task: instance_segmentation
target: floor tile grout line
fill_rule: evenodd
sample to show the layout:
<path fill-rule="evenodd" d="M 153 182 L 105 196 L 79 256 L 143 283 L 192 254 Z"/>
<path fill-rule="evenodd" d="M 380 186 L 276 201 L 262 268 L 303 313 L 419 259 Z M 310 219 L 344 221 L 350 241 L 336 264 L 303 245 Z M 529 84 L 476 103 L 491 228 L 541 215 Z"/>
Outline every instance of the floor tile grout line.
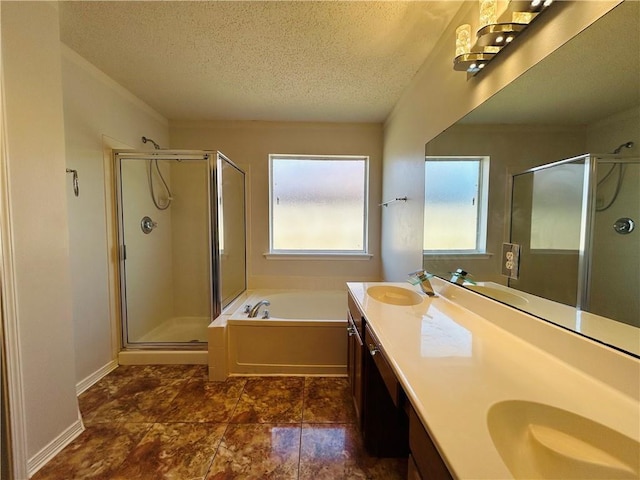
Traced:
<path fill-rule="evenodd" d="M 300 478 L 302 458 L 302 433 L 304 421 L 304 415 L 306 404 L 307 395 L 308 379 L 309 377 L 304 376 L 302 405 L 300 418 L 299 433 L 298 459 L 297 477 L 295 478 L 299 479 Z"/>
<path fill-rule="evenodd" d="M 131 447 L 128 453 L 119 464 L 110 469 L 112 474 L 116 473 L 125 463 L 128 459 L 134 452 L 136 449 L 146 437 L 147 435 L 152 429 L 155 423 L 150 421 L 148 426 L 140 436 L 139 440 L 133 445 Z"/>
<path fill-rule="evenodd" d="M 247 384 L 247 380 L 244 378 L 244 382 L 237 398 L 234 406 L 227 420 L 226 424 L 225 429 L 219 441 L 214 454 L 211 458 L 206 472 L 203 478 L 205 480 L 208 476 L 222 444 L 228 431 L 231 424 L 231 421 L 237 408 L 243 393 Z"/>
<path fill-rule="evenodd" d="M 213 455 L 212 456 L 210 460 L 205 473 L 203 477 L 203 480 L 207 480 L 206 479 L 211 471 L 211 469 L 220 449 L 225 437 L 231 423 L 227 422 L 225 426 L 224 432 L 222 434 L 218 442 L 218 444 Z"/>

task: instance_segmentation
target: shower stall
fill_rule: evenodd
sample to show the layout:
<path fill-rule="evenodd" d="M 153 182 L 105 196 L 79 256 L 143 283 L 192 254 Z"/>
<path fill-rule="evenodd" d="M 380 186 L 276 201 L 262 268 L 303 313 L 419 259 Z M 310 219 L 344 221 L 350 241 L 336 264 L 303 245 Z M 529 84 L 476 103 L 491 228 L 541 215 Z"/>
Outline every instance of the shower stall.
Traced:
<path fill-rule="evenodd" d="M 536 295 L 635 326 L 640 326 L 640 198 L 640 157 L 586 154 L 577 157 L 541 166 L 513 176 L 510 241 L 520 246 L 519 278 L 509 278 L 509 286 Z"/>
<path fill-rule="evenodd" d="M 187 151 L 157 150 L 153 152 L 139 152 L 117 149 L 114 153 L 114 167 L 116 181 L 118 248 L 123 349 L 205 350 L 207 345 L 207 325 L 231 302 L 246 289 L 245 177 L 243 171 L 221 153 L 213 151 Z"/>

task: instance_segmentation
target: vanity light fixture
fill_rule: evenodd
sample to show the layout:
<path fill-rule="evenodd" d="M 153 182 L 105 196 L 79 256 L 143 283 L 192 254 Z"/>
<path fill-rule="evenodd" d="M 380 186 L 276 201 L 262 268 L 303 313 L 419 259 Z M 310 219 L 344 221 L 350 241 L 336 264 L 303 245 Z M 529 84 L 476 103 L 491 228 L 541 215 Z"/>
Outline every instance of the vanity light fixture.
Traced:
<path fill-rule="evenodd" d="M 511 0 L 503 13 L 498 17 L 497 10 L 497 0 L 479 0 L 479 8 L 480 12 L 479 25 L 475 38 L 475 44 L 471 47 L 471 28 L 469 24 L 462 25 L 456 29 L 456 54 L 454 58 L 454 69 L 458 71 L 465 71 L 471 75 L 475 75 L 507 45 L 511 43 L 542 11 L 552 4 L 553 0 Z"/>

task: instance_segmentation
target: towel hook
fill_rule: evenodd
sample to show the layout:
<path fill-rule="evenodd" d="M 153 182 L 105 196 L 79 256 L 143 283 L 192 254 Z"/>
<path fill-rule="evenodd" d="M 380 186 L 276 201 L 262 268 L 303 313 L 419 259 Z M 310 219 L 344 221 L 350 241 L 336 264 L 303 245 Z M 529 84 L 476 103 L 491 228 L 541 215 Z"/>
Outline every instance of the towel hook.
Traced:
<path fill-rule="evenodd" d="M 79 196 L 79 187 L 78 174 L 77 170 L 68 168 L 66 168 L 66 173 L 71 173 L 72 175 L 72 182 L 74 195 L 77 197 Z"/>

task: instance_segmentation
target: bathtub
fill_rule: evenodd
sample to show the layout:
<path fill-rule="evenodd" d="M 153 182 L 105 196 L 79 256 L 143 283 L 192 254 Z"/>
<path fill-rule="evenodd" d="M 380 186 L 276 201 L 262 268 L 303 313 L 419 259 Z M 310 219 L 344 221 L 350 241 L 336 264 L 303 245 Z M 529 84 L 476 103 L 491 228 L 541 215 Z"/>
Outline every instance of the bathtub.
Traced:
<path fill-rule="evenodd" d="M 347 293 L 343 290 L 258 290 L 248 292 L 227 311 L 209 326 L 209 342 L 210 374 L 211 380 L 223 380 L 229 375 L 346 375 L 347 343 L 346 327 Z M 244 311 L 245 305 L 254 305 L 263 299 L 270 300 L 271 306 L 261 308 L 257 318 L 249 318 Z M 266 319 L 261 318 L 265 310 L 269 310 L 270 318 Z"/>

